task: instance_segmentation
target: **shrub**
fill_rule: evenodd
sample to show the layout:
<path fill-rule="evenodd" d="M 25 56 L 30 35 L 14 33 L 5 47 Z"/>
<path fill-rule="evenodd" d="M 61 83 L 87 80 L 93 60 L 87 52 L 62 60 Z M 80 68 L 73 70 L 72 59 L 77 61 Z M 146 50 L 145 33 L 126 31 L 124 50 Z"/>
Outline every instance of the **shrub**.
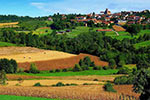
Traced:
<path fill-rule="evenodd" d="M 83 85 L 90 85 L 87 83 L 83 83 Z"/>
<path fill-rule="evenodd" d="M 96 66 L 92 68 L 94 69 L 92 70 L 100 70 L 104 69 L 100 66 Z"/>
<path fill-rule="evenodd" d="M 33 62 L 30 66 L 29 73 L 31 73 L 36 74 L 41 72 L 39 71 L 34 63 Z"/>
<path fill-rule="evenodd" d="M 56 69 L 55 72 L 60 72 L 60 69 Z"/>
<path fill-rule="evenodd" d="M 55 86 L 59 87 L 64 86 L 66 85 L 61 82 L 58 82 Z"/>
<path fill-rule="evenodd" d="M 69 70 L 66 69 L 62 69 L 62 72 L 67 72 Z"/>
<path fill-rule="evenodd" d="M 7 80 L 6 72 L 3 70 L 1 70 L 0 73 L 0 84 L 5 85 Z"/>
<path fill-rule="evenodd" d="M 23 73 L 24 72 L 24 68 L 18 68 L 17 71 L 17 73 Z"/>
<path fill-rule="evenodd" d="M 127 67 L 123 67 L 119 69 L 118 74 L 128 74 L 132 72 L 132 70 Z"/>
<path fill-rule="evenodd" d="M 35 83 L 34 86 L 39 87 L 43 86 L 38 82 L 39 83 Z"/>
<path fill-rule="evenodd" d="M 116 77 L 114 80 L 114 83 L 117 85 L 129 84 L 133 84 L 134 78 L 131 76 L 118 76 L 120 77 Z"/>
<path fill-rule="evenodd" d="M 48 72 L 53 73 L 55 72 L 55 70 L 51 70 Z"/>
<path fill-rule="evenodd" d="M 110 69 L 110 67 L 106 66 L 104 66 L 103 69 L 106 70 Z"/>
<path fill-rule="evenodd" d="M 82 69 L 79 64 L 75 64 L 75 67 L 73 69 L 74 72 L 82 71 Z"/>
<path fill-rule="evenodd" d="M 98 79 L 94 79 L 93 81 L 100 81 Z"/>
<path fill-rule="evenodd" d="M 83 60 L 83 61 L 85 64 L 85 66 L 86 64 L 89 68 L 91 64 L 91 60 L 90 57 L 86 56 Z"/>
<path fill-rule="evenodd" d="M 113 85 L 109 82 L 107 82 L 104 86 L 105 91 L 112 92 L 116 92 L 116 91 L 113 87 Z"/>

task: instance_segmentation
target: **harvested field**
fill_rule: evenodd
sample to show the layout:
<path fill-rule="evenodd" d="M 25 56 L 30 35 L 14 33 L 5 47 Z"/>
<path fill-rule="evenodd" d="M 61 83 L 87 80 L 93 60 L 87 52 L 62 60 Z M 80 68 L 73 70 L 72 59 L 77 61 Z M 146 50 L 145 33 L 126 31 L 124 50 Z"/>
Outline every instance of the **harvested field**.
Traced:
<path fill-rule="evenodd" d="M 114 24 L 113 29 L 118 32 L 122 31 L 126 31 L 123 27 L 115 25 Z"/>
<path fill-rule="evenodd" d="M 48 50 L 44 50 L 28 47 L 2 47 L 4 48 L 0 48 L 1 55 L 0 53 L 0 59 L 5 58 L 9 59 L 13 59 L 17 61 L 18 62 L 27 62 L 42 61 L 49 60 L 58 59 L 62 59 L 71 57 L 75 56 L 77 56 L 72 54 L 61 52 Z"/>
<path fill-rule="evenodd" d="M 0 49 L 0 59 L 5 58 L 9 59 L 13 59 L 17 61 L 19 63 L 19 67 L 21 68 L 25 68 L 23 69 L 28 70 L 30 66 L 30 63 L 35 63 L 39 70 L 45 70 L 60 69 L 74 67 L 74 65 L 78 63 L 80 59 L 82 59 L 87 56 L 89 56 L 90 57 L 92 61 L 94 61 L 97 66 L 108 66 L 108 63 L 103 61 L 100 61 L 98 57 L 86 54 L 84 54 L 76 55 L 62 52 L 49 50 L 44 50 L 35 48 L 27 47 L 3 47 L 1 48 Z"/>
<path fill-rule="evenodd" d="M 22 84 L 21 82 L 21 86 L 25 86 L 32 87 L 34 84 L 39 82 L 43 85 L 45 85 L 50 86 L 59 83 L 57 82 L 61 82 L 65 84 L 69 83 L 69 84 L 73 83 L 76 84 L 81 85 L 85 83 L 92 84 L 97 84 L 95 85 L 100 84 L 104 84 L 104 82 L 90 81 L 76 80 L 24 80 Z M 17 81 L 8 81 L 7 83 L 9 84 L 6 86 L 14 86 L 19 82 Z"/>
<path fill-rule="evenodd" d="M 80 60 L 81 59 L 82 59 L 87 56 L 88 56 L 90 57 L 92 61 L 94 61 L 97 66 L 108 66 L 108 63 L 103 61 L 101 61 L 100 62 L 99 57 L 94 56 L 86 54 L 80 54 L 80 55 L 68 58 L 62 59 L 49 60 L 41 61 L 32 62 L 35 63 L 39 70 L 45 70 L 60 69 L 69 68 L 74 67 L 74 65 L 78 63 Z M 30 66 L 30 63 L 28 62 L 24 63 L 19 63 L 19 67 L 21 68 L 25 68 L 23 69 L 28 70 Z"/>
<path fill-rule="evenodd" d="M 16 80 L 20 78 L 24 80 L 31 79 L 48 79 L 48 77 L 37 76 L 33 76 L 21 75 L 7 74 L 7 79 L 10 80 Z"/>
<path fill-rule="evenodd" d="M 120 95 L 120 93 L 113 93 L 105 92 L 103 89 L 103 85 L 92 85 L 84 86 L 80 85 L 82 86 L 74 86 L 58 87 L 25 87 L 17 86 L 19 87 L 15 86 L 0 86 L 0 94 L 5 95 L 9 95 L 26 96 L 38 97 L 53 98 L 63 98 L 61 99 L 65 98 L 69 99 L 86 100 L 122 100 L 124 99 L 119 99 Z M 128 95 L 130 95 L 129 93 Z"/>
<path fill-rule="evenodd" d="M 133 91 L 133 87 L 132 89 L 133 85 L 117 85 L 113 87 L 117 90 L 117 92 L 121 93 L 125 95 L 128 95 L 133 96 L 137 98 L 141 95 L 139 94 L 138 94 L 134 92 Z"/>
<path fill-rule="evenodd" d="M 63 80 L 63 79 L 68 80 L 80 80 L 93 81 L 94 79 L 98 79 L 98 81 L 112 81 L 116 78 L 114 77 L 121 76 L 123 75 L 114 75 L 100 76 L 95 75 L 83 76 L 33 76 L 21 75 L 7 74 L 7 77 L 9 81 L 12 80 L 16 80 L 20 78 L 25 79 L 23 80 L 34 79 L 50 79 Z"/>

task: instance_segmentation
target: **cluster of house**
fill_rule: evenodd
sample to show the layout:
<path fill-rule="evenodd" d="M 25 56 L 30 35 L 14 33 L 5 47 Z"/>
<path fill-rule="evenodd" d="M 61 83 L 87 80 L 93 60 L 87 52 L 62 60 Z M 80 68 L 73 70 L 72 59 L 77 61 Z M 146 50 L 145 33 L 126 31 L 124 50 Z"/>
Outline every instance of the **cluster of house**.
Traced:
<path fill-rule="evenodd" d="M 73 21 L 82 22 L 86 24 L 89 21 L 93 21 L 95 25 L 96 24 L 99 24 L 97 23 L 106 25 L 110 26 L 109 25 L 114 23 L 117 24 L 121 25 L 128 24 L 146 24 L 150 23 L 150 18 L 146 19 L 146 17 L 142 16 L 137 16 L 138 13 L 142 13 L 140 12 L 128 11 L 127 13 L 126 11 L 117 13 L 111 14 L 111 10 L 110 12 L 107 8 L 105 11 L 101 11 L 100 14 L 98 14 L 92 13 L 85 16 L 75 17 L 77 18 L 70 20 Z M 141 12 L 146 12 L 147 11 L 143 11 Z"/>
<path fill-rule="evenodd" d="M 139 12 L 138 11 L 134 12 L 136 11 L 124 11 L 117 13 L 111 14 L 111 10 L 110 12 L 109 9 L 104 10 L 106 11 L 101 11 L 100 14 L 91 13 L 86 15 L 84 15 L 77 17 L 76 18 L 71 20 L 72 21 L 81 22 L 85 23 L 86 26 L 87 24 L 87 22 L 92 21 L 95 23 L 93 24 L 102 24 L 106 25 L 110 26 L 109 25 L 114 23 L 117 24 L 121 25 L 128 24 L 146 24 L 150 23 L 150 18 L 148 18 L 148 19 L 143 16 L 137 16 L 138 13 L 145 12 L 146 14 L 147 10 Z M 65 14 L 63 14 L 64 17 L 62 18 L 65 18 Z M 52 20 L 50 17 L 49 20 Z"/>

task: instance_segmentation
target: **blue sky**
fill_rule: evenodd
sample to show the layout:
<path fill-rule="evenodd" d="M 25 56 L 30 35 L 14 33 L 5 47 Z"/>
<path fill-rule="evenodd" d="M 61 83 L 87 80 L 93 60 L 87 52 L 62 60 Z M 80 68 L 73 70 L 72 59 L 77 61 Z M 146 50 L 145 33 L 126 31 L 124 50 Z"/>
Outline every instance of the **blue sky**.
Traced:
<path fill-rule="evenodd" d="M 63 14 L 74 13 L 87 13 L 94 12 L 98 13 L 106 8 L 108 8 L 113 12 L 118 12 L 122 10 L 124 11 L 128 11 L 132 10 L 137 11 L 141 10 L 150 9 L 150 0 L 0 0 L 0 14 L 4 15 L 5 14 L 15 14 L 21 16 L 27 16 L 25 15 L 32 16 L 44 16 L 51 15 L 58 12 Z"/>

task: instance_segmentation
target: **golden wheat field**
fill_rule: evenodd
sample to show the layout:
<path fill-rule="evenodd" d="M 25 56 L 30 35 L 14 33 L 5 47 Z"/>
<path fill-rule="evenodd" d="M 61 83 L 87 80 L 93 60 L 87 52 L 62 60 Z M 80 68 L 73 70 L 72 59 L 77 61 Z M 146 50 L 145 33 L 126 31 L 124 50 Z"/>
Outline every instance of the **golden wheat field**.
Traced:
<path fill-rule="evenodd" d="M 4 48 L 0 48 L 0 59 L 5 58 L 9 59 L 13 59 L 17 61 L 18 63 L 27 62 L 43 61 L 47 60 L 51 60 L 60 59 L 72 57 L 77 56 L 72 54 L 56 51 L 48 50 L 44 50 L 28 47 L 2 47 Z"/>
<path fill-rule="evenodd" d="M 20 27 L 18 26 L 19 22 L 12 22 L 10 23 L 0 23 L 0 27 Z"/>

